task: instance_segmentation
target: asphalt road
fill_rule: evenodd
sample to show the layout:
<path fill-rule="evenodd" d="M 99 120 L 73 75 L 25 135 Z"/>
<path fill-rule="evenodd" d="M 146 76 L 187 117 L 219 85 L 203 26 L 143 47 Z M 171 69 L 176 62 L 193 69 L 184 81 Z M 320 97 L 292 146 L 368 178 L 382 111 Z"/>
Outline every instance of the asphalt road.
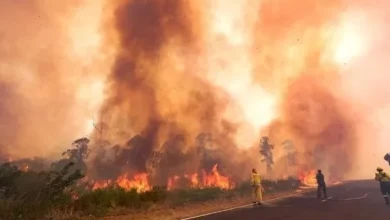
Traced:
<path fill-rule="evenodd" d="M 332 198 L 325 200 L 317 200 L 315 192 L 294 196 L 284 199 L 274 201 L 266 202 L 263 207 L 254 207 L 250 206 L 238 209 L 196 218 L 204 220 L 244 220 L 249 219 L 278 220 L 301 220 L 305 219 L 320 220 L 358 220 L 381 219 L 386 219 L 390 217 L 390 206 L 386 206 L 383 198 L 379 190 L 379 184 L 373 180 L 365 180 L 363 181 L 355 181 L 341 184 L 328 189 L 328 196 Z"/>

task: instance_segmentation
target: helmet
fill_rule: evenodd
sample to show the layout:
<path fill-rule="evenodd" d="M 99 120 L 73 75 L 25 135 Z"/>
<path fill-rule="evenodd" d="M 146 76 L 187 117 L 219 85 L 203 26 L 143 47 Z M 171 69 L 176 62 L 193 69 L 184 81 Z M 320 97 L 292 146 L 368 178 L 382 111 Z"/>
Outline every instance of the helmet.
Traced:
<path fill-rule="evenodd" d="M 380 167 L 376 167 L 378 168 L 376 170 L 379 172 L 384 170 Z"/>

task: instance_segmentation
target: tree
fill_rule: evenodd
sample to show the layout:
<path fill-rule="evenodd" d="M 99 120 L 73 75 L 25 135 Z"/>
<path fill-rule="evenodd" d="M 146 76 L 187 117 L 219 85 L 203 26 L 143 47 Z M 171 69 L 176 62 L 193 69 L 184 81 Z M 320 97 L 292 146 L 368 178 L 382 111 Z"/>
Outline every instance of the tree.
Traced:
<path fill-rule="evenodd" d="M 267 171 L 270 172 L 272 171 L 272 167 L 274 163 L 273 159 L 273 155 L 272 151 L 274 148 L 274 146 L 270 144 L 269 143 L 269 137 L 265 136 L 260 139 L 260 153 L 263 157 L 264 158 L 260 161 L 263 162 L 265 162 L 267 167 Z"/>
<path fill-rule="evenodd" d="M 6 198 L 10 197 L 15 194 L 16 194 L 17 190 L 17 187 L 14 181 L 22 175 L 22 171 L 18 169 L 19 168 L 9 163 L 6 163 L 1 166 L 0 167 L 0 191 L 2 195 Z"/>
<path fill-rule="evenodd" d="M 73 171 L 77 170 L 84 171 L 85 171 L 87 167 L 85 161 L 88 157 L 91 151 L 89 147 L 89 143 L 90 141 L 88 138 L 84 137 L 74 141 L 71 145 L 71 148 L 62 153 L 62 156 L 67 157 L 52 164 L 52 168 L 55 170 L 61 170 L 70 163 L 71 163 L 75 164 L 72 167 Z"/>
<path fill-rule="evenodd" d="M 73 147 L 62 153 L 63 156 L 69 156 L 67 157 L 71 160 L 76 160 L 74 161 L 79 162 L 83 161 L 88 158 L 89 155 L 91 150 L 90 150 L 88 145 L 90 141 L 88 138 L 84 137 L 74 141 L 71 146 Z"/>

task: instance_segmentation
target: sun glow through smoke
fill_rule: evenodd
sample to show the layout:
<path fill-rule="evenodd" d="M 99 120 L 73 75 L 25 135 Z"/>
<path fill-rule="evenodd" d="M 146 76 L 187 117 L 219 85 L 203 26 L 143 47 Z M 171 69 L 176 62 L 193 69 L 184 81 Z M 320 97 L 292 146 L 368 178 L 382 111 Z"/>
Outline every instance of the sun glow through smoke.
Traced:
<path fill-rule="evenodd" d="M 356 14 L 352 14 L 355 16 L 349 15 L 347 12 L 343 20 L 339 26 L 336 31 L 336 40 L 334 54 L 334 61 L 340 64 L 345 64 L 350 62 L 362 55 L 363 55 L 365 51 L 367 46 L 364 37 L 364 32 L 361 28 L 362 22 L 365 22 Z"/>

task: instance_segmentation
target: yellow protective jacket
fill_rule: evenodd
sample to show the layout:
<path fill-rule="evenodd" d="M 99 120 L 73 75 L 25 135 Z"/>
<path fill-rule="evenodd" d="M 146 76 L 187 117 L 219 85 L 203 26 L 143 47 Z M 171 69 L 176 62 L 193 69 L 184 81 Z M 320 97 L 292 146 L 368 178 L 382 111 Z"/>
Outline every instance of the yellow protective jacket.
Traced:
<path fill-rule="evenodd" d="M 375 174 L 375 180 L 379 181 L 380 182 L 390 182 L 390 176 L 384 172 L 382 171 L 383 172 L 379 172 Z"/>
<path fill-rule="evenodd" d="M 256 185 L 261 185 L 261 177 L 260 175 L 256 173 L 252 173 L 251 178 L 251 183 L 254 187 Z"/>

